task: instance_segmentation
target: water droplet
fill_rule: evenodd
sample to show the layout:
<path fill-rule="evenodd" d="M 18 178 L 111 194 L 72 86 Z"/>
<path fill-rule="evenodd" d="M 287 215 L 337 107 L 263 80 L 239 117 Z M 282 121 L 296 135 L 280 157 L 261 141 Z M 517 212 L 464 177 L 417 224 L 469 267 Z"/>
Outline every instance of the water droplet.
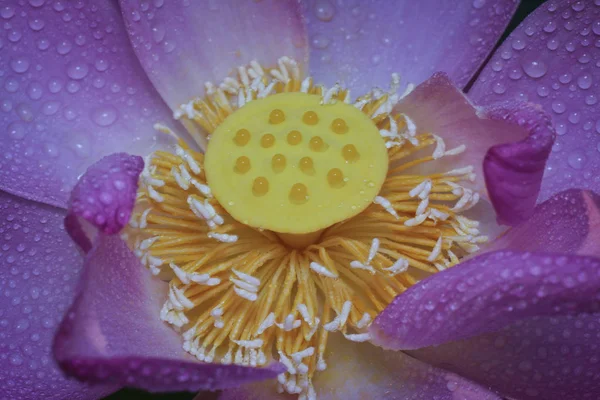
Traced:
<path fill-rule="evenodd" d="M 565 30 L 570 31 L 572 31 L 574 29 L 575 25 L 573 21 L 567 21 L 564 25 Z"/>
<path fill-rule="evenodd" d="M 525 48 L 525 41 L 521 39 L 514 39 L 512 42 L 512 48 L 516 50 L 520 50 L 524 48 Z"/>
<path fill-rule="evenodd" d="M 74 81 L 69 81 L 66 86 L 68 92 L 72 94 L 78 92 L 80 89 L 80 84 Z"/>
<path fill-rule="evenodd" d="M 106 71 L 104 70 L 108 69 L 108 62 L 104 59 L 98 59 L 97 61 L 96 59 L 95 66 L 96 70 L 100 71 L 101 72 Z"/>
<path fill-rule="evenodd" d="M 118 116 L 118 113 L 115 107 L 108 105 L 110 106 L 105 106 L 95 109 L 92 113 L 92 119 L 97 125 L 102 126 L 109 126 L 115 122 Z"/>
<path fill-rule="evenodd" d="M 505 85 L 501 82 L 495 82 L 493 85 L 492 89 L 494 93 L 499 94 L 501 94 L 505 93 L 506 89 Z"/>
<path fill-rule="evenodd" d="M 538 95 L 542 97 L 547 97 L 550 91 L 550 90 L 547 86 L 541 85 L 542 86 L 538 86 L 537 91 Z"/>
<path fill-rule="evenodd" d="M 600 21 L 597 21 L 593 23 L 592 29 L 595 35 L 600 35 Z"/>
<path fill-rule="evenodd" d="M 70 78 L 80 80 L 78 79 L 83 79 L 88 73 L 89 68 L 87 64 L 82 62 L 73 62 L 68 65 L 67 69 L 67 73 Z"/>
<path fill-rule="evenodd" d="M 90 140 L 87 136 L 83 135 L 72 135 L 69 145 L 70 149 L 80 158 L 86 158 L 90 156 L 91 152 L 91 145 Z"/>
<path fill-rule="evenodd" d="M 166 32 L 164 27 L 162 24 L 153 25 L 151 29 L 153 40 L 157 43 L 161 42 L 164 38 Z"/>
<path fill-rule="evenodd" d="M 315 4 L 314 8 L 314 12 L 317 18 L 323 21 L 330 21 L 333 17 L 335 13 L 334 7 L 329 0 L 318 0 Z"/>
<path fill-rule="evenodd" d="M 12 103 L 11 101 L 7 99 L 3 99 L 0 103 L 0 109 L 5 112 L 10 112 L 12 109 Z"/>
<path fill-rule="evenodd" d="M 22 124 L 17 122 L 14 122 L 8 125 L 8 132 L 11 138 L 18 140 L 22 139 L 26 134 L 26 130 Z"/>
<path fill-rule="evenodd" d="M 55 114 L 58 110 L 60 106 L 60 103 L 56 101 L 50 101 L 45 103 L 44 103 L 42 107 L 42 112 L 46 115 L 51 115 Z"/>
<path fill-rule="evenodd" d="M 555 50 L 558 48 L 559 44 L 558 40 L 554 38 L 552 38 L 548 40 L 547 44 L 547 48 L 550 50 Z"/>
<path fill-rule="evenodd" d="M 587 64 L 591 59 L 591 56 L 587 53 L 583 52 L 578 58 L 578 61 L 583 64 Z"/>
<path fill-rule="evenodd" d="M 514 68 L 509 71 L 508 75 L 511 79 L 516 80 L 521 78 L 522 77 L 522 73 L 521 69 L 515 68 Z"/>
<path fill-rule="evenodd" d="M 495 61 L 491 63 L 493 64 L 491 66 L 494 71 L 497 72 L 501 71 L 503 67 L 502 61 L 498 60 Z"/>
<path fill-rule="evenodd" d="M 39 49 L 43 51 L 48 49 L 50 45 L 49 41 L 46 39 L 40 39 L 37 44 L 38 48 Z"/>
<path fill-rule="evenodd" d="M 63 85 L 61 81 L 59 79 L 55 78 L 53 79 L 51 79 L 48 83 L 48 88 L 51 93 L 57 93 L 61 90 Z"/>
<path fill-rule="evenodd" d="M 581 1 L 574 2 L 571 6 L 572 9 L 578 12 L 583 10 L 585 8 L 585 4 Z"/>
<path fill-rule="evenodd" d="M 68 107 L 65 107 L 63 111 L 63 115 L 66 119 L 70 121 L 74 120 L 77 116 L 77 114 L 72 108 Z"/>
<path fill-rule="evenodd" d="M 0 16 L 5 19 L 9 19 L 13 17 L 15 13 L 15 11 L 13 7 L 8 5 L 1 8 L 0 9 Z"/>
<path fill-rule="evenodd" d="M 566 107 L 565 103 L 559 100 L 555 100 L 552 104 L 552 109 L 555 113 L 560 114 L 564 113 L 566 109 Z"/>
<path fill-rule="evenodd" d="M 176 46 L 175 42 L 171 41 L 163 41 L 163 46 L 165 53 L 171 53 L 176 47 Z"/>
<path fill-rule="evenodd" d="M 33 115 L 33 110 L 31 108 L 28 104 L 20 103 L 22 104 L 17 105 L 16 109 L 17 115 L 24 121 L 28 121 L 26 122 L 33 120 L 34 114 Z"/>
<path fill-rule="evenodd" d="M 550 21 L 544 26 L 543 30 L 548 33 L 551 33 L 555 31 L 557 26 L 556 27 L 556 23 L 554 21 Z"/>
<path fill-rule="evenodd" d="M 572 78 L 572 75 L 569 73 L 564 73 L 566 74 L 561 74 L 559 77 L 559 81 L 564 84 L 566 84 L 570 82 Z"/>
<path fill-rule="evenodd" d="M 8 35 L 9 42 L 10 41 L 14 43 L 18 42 L 21 38 L 22 36 L 21 32 L 16 30 L 12 30 Z"/>
<path fill-rule="evenodd" d="M 59 54 L 63 55 L 67 54 L 71 51 L 72 47 L 72 45 L 70 41 L 68 40 L 62 40 L 57 44 L 57 48 L 56 49 Z"/>
<path fill-rule="evenodd" d="M 9 358 L 11 364 L 17 366 L 22 364 L 23 362 L 23 358 L 18 354 L 11 354 Z"/>
<path fill-rule="evenodd" d="M 19 88 L 19 84 L 17 80 L 13 78 L 10 78 L 5 81 L 5 85 L 4 86 L 6 91 L 12 93 L 16 92 Z"/>
<path fill-rule="evenodd" d="M 45 2 L 45 0 L 29 0 L 29 4 L 34 7 L 41 7 Z"/>
<path fill-rule="evenodd" d="M 480 9 L 485 6 L 486 1 L 487 0 L 473 0 L 473 7 L 476 9 Z"/>
<path fill-rule="evenodd" d="M 591 87 L 592 83 L 592 77 L 591 75 L 586 73 L 578 77 L 577 82 L 578 86 L 582 89 L 588 89 Z"/>
<path fill-rule="evenodd" d="M 533 26 L 529 26 L 523 31 L 525 32 L 527 36 L 532 36 L 535 32 L 535 28 Z"/>
<path fill-rule="evenodd" d="M 45 25 L 44 21 L 38 18 L 34 18 L 29 20 L 29 25 L 31 29 L 35 31 L 39 31 L 44 28 Z"/>
<path fill-rule="evenodd" d="M 43 93 L 43 88 L 41 84 L 37 82 L 32 82 L 28 87 L 27 92 L 29 97 L 33 100 L 37 100 L 41 98 Z"/>
<path fill-rule="evenodd" d="M 64 10 L 65 8 L 65 6 L 63 2 L 59 0 L 53 4 L 53 6 L 54 10 L 59 12 Z"/>
<path fill-rule="evenodd" d="M 579 112 L 571 112 L 569 115 L 568 120 L 573 124 L 577 124 L 580 120 L 581 115 L 580 114 Z"/>
<path fill-rule="evenodd" d="M 311 42 L 314 48 L 319 49 L 323 49 L 327 48 L 330 42 L 330 40 L 326 37 L 322 35 L 318 34 L 313 37 L 312 42 Z"/>
<path fill-rule="evenodd" d="M 526 58 L 522 60 L 521 65 L 523 69 L 527 75 L 533 78 L 539 78 L 545 75 L 547 71 L 547 66 L 543 61 L 534 59 L 528 59 Z"/>
<path fill-rule="evenodd" d="M 597 97 L 594 95 L 592 94 L 587 96 L 586 95 L 585 102 L 588 105 L 593 105 L 597 103 Z"/>
<path fill-rule="evenodd" d="M 500 54 L 501 58 L 505 60 L 509 60 L 512 56 L 512 53 L 510 49 L 503 49 Z"/>
<path fill-rule="evenodd" d="M 26 72 L 29 68 L 30 64 L 28 60 L 27 59 L 22 57 L 20 57 L 13 59 L 10 64 L 12 69 L 18 73 L 22 73 Z"/>
<path fill-rule="evenodd" d="M 575 151 L 569 155 L 568 158 L 568 164 L 573 168 L 578 170 L 583 168 L 586 162 L 586 156 L 582 153 L 578 151 Z"/>
<path fill-rule="evenodd" d="M 53 143 L 45 143 L 44 146 L 44 151 L 49 157 L 54 158 L 58 157 L 59 153 L 59 149 L 57 145 Z"/>

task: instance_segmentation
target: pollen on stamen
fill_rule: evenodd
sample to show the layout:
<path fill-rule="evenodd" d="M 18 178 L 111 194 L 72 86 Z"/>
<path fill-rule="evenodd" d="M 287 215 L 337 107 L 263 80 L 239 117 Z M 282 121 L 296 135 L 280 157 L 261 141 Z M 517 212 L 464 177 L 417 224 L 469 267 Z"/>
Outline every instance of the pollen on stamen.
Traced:
<path fill-rule="evenodd" d="M 158 317 L 182 332 L 183 348 L 201 361 L 262 367 L 272 360 L 283 362 L 287 370 L 277 377 L 279 390 L 316 400 L 313 377 L 327 368 L 327 341 L 334 332 L 349 341 L 369 341 L 368 325 L 393 299 L 424 276 L 453 266 L 487 240 L 478 223 L 461 214 L 479 202 L 479 194 L 470 186 L 475 177 L 473 167 L 459 165 L 448 170 L 438 161 L 469 150 L 459 143 L 447 150 L 445 132 L 427 132 L 409 115 L 392 111 L 398 102 L 399 76 L 393 75 L 389 91 L 376 88 L 352 103 L 349 90 L 339 85 L 328 87 L 314 85 L 312 78 L 302 78 L 297 62 L 283 56 L 272 70 L 253 62 L 219 84 L 207 83 L 205 95 L 184 103 L 175 115 L 210 135 L 204 154 L 179 139 L 174 152 L 158 151 L 147 158 L 136 200 L 136 209 L 125 234 L 139 260 L 159 279 L 169 280 L 168 297 Z M 201 148 L 208 138 L 191 134 Z M 157 128 L 175 137 L 175 133 L 158 123 Z M 299 135 L 289 140 L 288 135 L 295 130 Z M 420 173 L 424 164 L 431 173 Z"/>

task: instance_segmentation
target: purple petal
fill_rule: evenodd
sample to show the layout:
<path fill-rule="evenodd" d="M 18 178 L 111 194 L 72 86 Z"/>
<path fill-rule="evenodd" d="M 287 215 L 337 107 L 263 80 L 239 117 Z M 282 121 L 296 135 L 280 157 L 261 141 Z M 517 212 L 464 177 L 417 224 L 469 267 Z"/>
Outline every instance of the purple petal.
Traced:
<path fill-rule="evenodd" d="M 572 189 L 555 195 L 541 204 L 537 206 L 531 218 L 522 224 L 512 228 L 488 246 L 485 251 L 508 249 L 519 251 L 545 251 L 549 252 L 600 256 L 600 196 L 592 192 Z"/>
<path fill-rule="evenodd" d="M 157 138 L 152 126 L 157 121 L 166 122 L 171 118 L 171 114 L 149 82 L 132 50 L 117 7 L 113 1 L 81 2 L 48 2 L 5 2 L 3 8 L 3 22 L 5 29 L 0 67 L 2 78 L 2 112 L 0 119 L 2 154 L 0 158 L 0 189 L 30 199 L 66 208 L 69 193 L 78 177 L 90 164 L 104 155 L 121 150 L 145 155 L 156 146 Z"/>
<path fill-rule="evenodd" d="M 587 256 L 498 251 L 466 260 L 457 266 L 425 279 L 396 298 L 375 320 L 370 329 L 375 343 L 386 348 L 399 349 L 415 349 L 471 337 L 480 334 L 493 331 L 525 318 L 587 312 L 597 312 L 600 308 L 600 259 Z"/>
<path fill-rule="evenodd" d="M 519 103 L 515 102 L 491 107 L 487 111 L 488 117 L 493 120 L 504 121 L 517 125 L 529 133 L 528 137 L 518 142 L 502 144 L 491 147 L 486 154 L 483 164 L 484 173 L 489 196 L 495 208 L 499 223 L 507 225 L 516 225 L 528 219 L 534 210 L 540 189 L 545 166 L 555 138 L 554 130 L 548 116 L 541 109 L 528 103 Z"/>
<path fill-rule="evenodd" d="M 173 109 L 195 97 L 203 95 L 205 81 L 219 82 L 239 66 L 244 65 L 255 59 L 266 67 L 275 65 L 279 57 L 288 56 L 303 64 L 307 56 L 306 35 L 297 3 L 293 1 L 268 0 L 259 2 L 230 0 L 216 1 L 188 1 L 140 2 L 136 0 L 120 0 L 123 15 L 133 44 L 137 54 L 152 81 L 165 100 Z"/>
<path fill-rule="evenodd" d="M 600 114 L 599 92 L 600 76 L 600 49 L 596 34 L 600 32 L 597 22 L 600 15 L 600 3 L 589 1 L 551 1 L 541 6 L 528 17 L 496 52 L 469 93 L 470 97 L 481 104 L 517 98 L 540 104 L 552 114 L 558 136 L 549 159 L 539 200 L 546 200 L 555 193 L 570 188 L 586 188 L 600 192 L 600 175 L 596 173 L 600 168 L 600 124 L 597 119 Z"/>
<path fill-rule="evenodd" d="M 128 222 L 135 202 L 139 176 L 144 166 L 143 158 L 136 156 L 132 156 L 125 153 L 117 153 L 103 158 L 89 168 L 76 185 L 71 195 L 70 208 L 70 213 L 83 218 L 96 227 L 104 234 L 117 234 Z"/>
<path fill-rule="evenodd" d="M 453 169 L 472 165 L 477 178 L 474 188 L 483 192 L 483 176 L 487 184 L 488 196 L 495 208 L 498 219 L 501 223 L 513 224 L 527 218 L 533 210 L 539 188 L 545 161 L 551 147 L 554 134 L 547 115 L 531 104 L 525 103 L 512 103 L 498 104 L 483 108 L 473 106 L 460 90 L 454 86 L 445 74 L 438 73 L 419 86 L 396 106 L 395 111 L 406 113 L 416 124 L 418 132 L 431 132 L 440 136 L 445 140 L 448 149 L 463 145 L 467 145 L 467 150 L 458 156 L 446 156 L 436 162 L 437 167 L 449 171 Z"/>
<path fill-rule="evenodd" d="M 417 84 L 421 83 L 436 71 L 444 71 L 461 87 L 465 86 L 492 50 L 508 23 L 518 4 L 516 0 L 503 0 L 444 2 L 435 0 L 379 2 L 375 0 L 335 2 L 331 0 L 303 0 L 311 46 L 310 69 L 317 82 L 323 82 L 330 85 L 340 81 L 352 89 L 355 95 L 364 94 L 375 86 L 387 87 L 392 73 L 397 72 L 407 81 Z"/>
<path fill-rule="evenodd" d="M 162 322 L 159 317 L 159 311 L 166 298 L 167 284 L 151 276 L 121 239 L 115 236 L 106 236 L 101 234 L 86 258 L 86 268 L 80 286 L 77 298 L 63 321 L 55 340 L 54 353 L 61 367 L 69 373 L 82 380 L 92 382 L 111 382 L 152 391 L 201 390 L 210 390 L 233 387 L 250 381 L 272 378 L 282 371 L 278 364 L 265 368 L 255 368 L 201 363 L 182 350 L 182 336 Z"/>
<path fill-rule="evenodd" d="M 598 337 L 600 330 L 600 314 L 568 316 L 537 318 L 515 323 L 497 332 L 478 336 L 471 339 L 418 350 L 409 352 L 424 361 L 452 371 L 498 391 L 505 396 L 516 399 L 570 400 L 597 399 L 600 392 L 600 352 L 598 346 Z"/>
<path fill-rule="evenodd" d="M 100 398 L 117 389 L 117 385 L 88 385 L 65 377 L 55 363 L 51 353 L 52 338 L 63 315 L 72 301 L 82 264 L 82 258 L 62 227 L 64 212 L 53 207 L 34 203 L 0 191 L 0 232 L 1 236 L 0 257 L 2 264 L 0 268 L 0 383 L 0 399 L 37 400 L 41 399 L 64 400 L 90 400 Z"/>
<path fill-rule="evenodd" d="M 421 400 L 425 399 L 450 400 L 500 400 L 497 395 L 459 376 L 423 363 L 401 352 L 386 351 L 366 343 L 356 343 L 348 341 L 340 336 L 331 338 L 328 348 L 330 352 L 326 359 L 329 366 L 324 372 L 317 372 L 314 382 L 317 398 L 321 400 L 332 400 L 339 399 L 352 400 L 375 399 L 398 400 Z M 281 400 L 290 399 L 289 395 L 277 394 L 275 383 L 268 384 L 258 383 L 225 391 L 218 400 Z"/>

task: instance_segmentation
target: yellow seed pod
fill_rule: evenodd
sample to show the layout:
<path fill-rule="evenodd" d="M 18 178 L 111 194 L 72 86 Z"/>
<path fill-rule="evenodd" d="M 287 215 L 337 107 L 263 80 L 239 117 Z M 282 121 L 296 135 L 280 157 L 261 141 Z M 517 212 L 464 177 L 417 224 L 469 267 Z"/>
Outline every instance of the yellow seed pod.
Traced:
<path fill-rule="evenodd" d="M 369 117 L 351 105 L 341 102 L 333 104 L 321 104 L 321 96 L 298 92 L 289 92 L 251 101 L 230 115 L 213 131 L 205 155 L 205 166 L 206 179 L 215 197 L 231 216 L 244 224 L 281 233 L 301 234 L 315 232 L 356 215 L 370 205 L 379 192 L 387 174 L 388 164 L 387 149 L 377 127 Z"/>

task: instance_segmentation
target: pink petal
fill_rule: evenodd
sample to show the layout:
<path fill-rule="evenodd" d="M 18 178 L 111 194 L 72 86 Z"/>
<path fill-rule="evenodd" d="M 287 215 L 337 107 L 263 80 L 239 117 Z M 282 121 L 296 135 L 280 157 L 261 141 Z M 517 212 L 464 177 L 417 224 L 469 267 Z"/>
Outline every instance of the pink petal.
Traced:
<path fill-rule="evenodd" d="M 392 73 L 398 72 L 405 81 L 419 84 L 437 71 L 445 71 L 461 88 L 466 85 L 492 50 L 506 27 L 518 4 L 515 0 L 502 0 L 443 2 L 438 0 L 398 1 L 355 0 L 342 2 L 330 0 L 304 0 L 303 4 L 310 40 L 310 69 L 317 82 L 323 82 L 331 85 L 339 80 L 352 89 L 355 95 L 362 95 L 376 86 L 387 87 Z"/>
<path fill-rule="evenodd" d="M 55 363 L 51 353 L 52 339 L 62 317 L 72 301 L 82 265 L 82 258 L 62 227 L 63 211 L 50 206 L 35 203 L 0 191 L 0 258 L 2 262 L 0 269 L 0 383 L 0 398 L 26 400 L 53 399 L 91 400 L 100 398 L 118 389 L 118 385 L 90 385 L 66 378 Z"/>
<path fill-rule="evenodd" d="M 600 3 L 589 1 L 549 1 L 538 8 L 517 28 L 497 51 L 479 77 L 469 93 L 471 98 L 480 103 L 517 99 L 541 104 L 552 116 L 558 136 L 547 165 L 540 200 L 548 199 L 555 193 L 570 188 L 586 188 L 600 192 L 600 175 L 596 173 L 600 168 L 600 124 L 598 118 L 600 114 L 599 92 L 600 76 L 600 45 L 598 41 L 600 10 Z"/>
<path fill-rule="evenodd" d="M 477 178 L 474 184 L 475 190 L 484 191 L 483 176 L 487 185 L 487 195 L 494 206 L 499 222 L 506 224 L 515 224 L 529 217 L 534 207 L 542 176 L 544 165 L 552 144 L 554 134 L 547 115 L 531 104 L 525 103 L 509 103 L 492 105 L 484 108 L 474 106 L 448 78 L 445 74 L 436 73 L 428 80 L 419 86 L 396 106 L 395 111 L 402 112 L 409 116 L 416 124 L 418 133 L 431 132 L 443 138 L 448 150 L 464 144 L 468 150 L 457 156 L 445 156 L 433 164 L 438 171 L 441 167 L 447 171 L 467 166 L 473 166 Z"/>
<path fill-rule="evenodd" d="M 592 192 L 572 189 L 555 195 L 541 204 L 537 206 L 531 218 L 522 224 L 512 228 L 499 238 L 486 247 L 484 251 L 492 251 L 506 249 L 525 251 L 543 251 L 559 253 L 590 255 L 600 257 L 600 196 Z"/>
<path fill-rule="evenodd" d="M 121 239 L 115 236 L 107 236 L 100 234 L 86 258 L 86 270 L 79 287 L 78 295 L 62 323 L 54 345 L 55 356 L 62 368 L 79 379 L 90 382 L 111 382 L 152 391 L 207 390 L 233 387 L 247 382 L 275 377 L 281 370 L 277 363 L 266 368 L 255 368 L 201 363 L 182 350 L 182 336 L 160 320 L 159 311 L 166 298 L 167 284 L 151 276 Z"/>
<path fill-rule="evenodd" d="M 538 318 L 517 322 L 497 332 L 483 335 L 471 339 L 409 352 L 422 360 L 442 367 L 474 380 L 480 384 L 495 389 L 508 398 L 520 399 L 567 400 L 596 399 L 600 391 L 600 353 L 598 349 L 598 333 L 600 329 L 600 314 L 584 314 L 577 316 L 565 316 Z"/>
<path fill-rule="evenodd" d="M 596 312 L 600 309 L 598 293 L 600 288 L 600 259 L 594 257 L 545 253 L 512 252 L 507 250 L 488 253 L 469 259 L 454 267 L 425 279 L 396 298 L 375 320 L 370 329 L 375 344 L 392 349 L 415 349 L 467 338 L 496 330 L 523 319 L 534 317 Z"/>
<path fill-rule="evenodd" d="M 0 158 L 0 189 L 30 199 L 66 208 L 68 196 L 77 178 L 90 164 L 104 155 L 123 150 L 139 154 L 148 154 L 157 144 L 157 135 L 152 127 L 155 122 L 167 122 L 172 115 L 147 79 L 132 50 L 117 7 L 112 1 L 83 2 L 3 2 L 3 22 L 6 33 L 0 66 L 3 87 L 2 112 L 0 119 L 2 154 Z"/>
<path fill-rule="evenodd" d="M 283 56 L 293 57 L 302 65 L 307 57 L 305 31 L 296 2 L 290 1 L 267 0 L 262 2 L 229 0 L 223 1 L 188 1 L 140 2 L 136 0 L 121 0 L 120 4 L 128 31 L 137 54 L 150 78 L 167 103 L 174 109 L 196 97 L 204 94 L 204 83 L 209 80 L 217 84 L 239 66 L 244 65 L 255 59 L 266 67 L 275 66 L 278 59 Z"/>
<path fill-rule="evenodd" d="M 125 153 L 117 153 L 103 158 L 89 168 L 76 185 L 71 195 L 70 208 L 70 213 L 83 218 L 96 227 L 104 234 L 117 234 L 128 222 L 135 203 L 138 182 L 138 178 L 144 166 L 143 158 L 136 156 L 131 156 Z"/>
<path fill-rule="evenodd" d="M 325 357 L 329 368 L 322 372 L 318 372 L 314 381 L 317 398 L 321 400 L 334 400 L 338 399 L 351 400 L 373 399 L 400 400 L 434 399 L 439 400 L 500 400 L 497 395 L 467 380 L 456 375 L 423 363 L 401 352 L 386 351 L 375 347 L 368 343 L 356 343 L 348 341 L 340 336 L 330 338 L 329 355 Z M 275 383 L 258 383 L 225 391 L 219 400 L 263 400 L 290 399 L 289 395 L 277 394 Z"/>

